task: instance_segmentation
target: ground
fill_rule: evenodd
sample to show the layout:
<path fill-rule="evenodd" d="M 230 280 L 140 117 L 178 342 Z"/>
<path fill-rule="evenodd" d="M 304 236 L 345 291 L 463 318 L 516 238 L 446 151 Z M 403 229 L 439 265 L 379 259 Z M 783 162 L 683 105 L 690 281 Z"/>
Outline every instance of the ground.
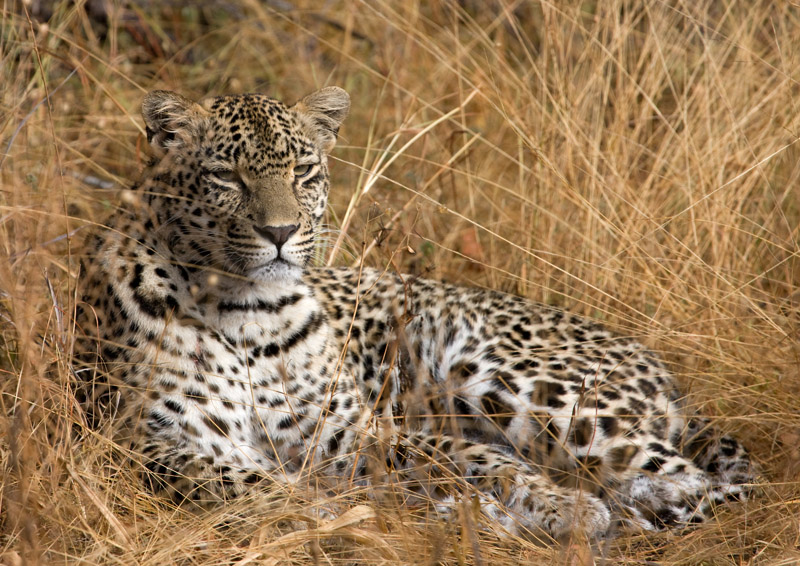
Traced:
<path fill-rule="evenodd" d="M 234 2 L 197 8 L 180 2 L 156 10 L 127 4 L 18 2 L 6 5 L 0 34 L 4 82 L 0 102 L 0 241 L 6 261 L 0 261 L 1 354 L 0 563 L 387 563 L 592 563 L 606 557 L 611 563 L 763 564 L 799 560 L 800 440 L 798 198 L 797 11 L 792 5 L 762 1 L 520 3 L 438 2 L 340 2 Z M 75 250 L 84 229 L 127 196 L 117 190 L 134 178 L 146 158 L 139 108 L 145 91 L 162 87 L 192 96 L 256 90 L 289 101 L 328 83 L 348 89 L 354 104 L 331 162 L 333 192 L 320 264 L 378 267 L 508 291 L 586 315 L 643 342 L 660 354 L 692 395 L 696 411 L 744 441 L 763 468 L 765 485 L 750 503 L 695 529 L 656 537 L 621 536 L 599 549 L 578 541 L 554 549 L 495 538 L 468 507 L 451 523 L 423 521 L 424 513 L 388 501 L 378 506 L 358 492 L 343 495 L 352 511 L 330 523 L 315 516 L 320 494 L 279 493 L 200 516 L 149 497 L 103 431 L 90 431 L 71 393 L 69 313 L 75 304 Z"/>

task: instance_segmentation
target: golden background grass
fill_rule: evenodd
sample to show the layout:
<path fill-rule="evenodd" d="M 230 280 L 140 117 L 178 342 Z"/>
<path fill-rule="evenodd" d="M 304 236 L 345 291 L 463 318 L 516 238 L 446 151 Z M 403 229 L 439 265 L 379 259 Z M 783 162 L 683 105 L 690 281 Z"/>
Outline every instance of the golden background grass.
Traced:
<path fill-rule="evenodd" d="M 800 559 L 800 257 L 798 62 L 800 58 L 800 9 L 791 3 L 762 0 L 456 1 L 244 0 L 233 2 L 19 2 L 4 2 L 0 42 L 0 331 L 0 564 L 506 564 L 529 563 L 793 564 Z M 400 506 L 362 499 L 338 523 L 316 523 L 301 494 L 280 491 L 200 516 L 150 498 L 103 431 L 88 430 L 69 387 L 78 248 L 82 232 L 120 202 L 117 190 L 134 179 L 146 159 L 139 105 L 146 90 L 167 87 L 190 97 L 257 90 L 288 102 L 329 83 L 347 88 L 354 103 L 332 160 L 331 210 L 319 262 L 381 266 L 515 293 L 584 314 L 640 339 L 664 357 L 690 395 L 691 407 L 742 439 L 763 468 L 764 484 L 749 503 L 722 510 L 716 520 L 692 530 L 648 536 L 625 534 L 593 550 L 580 543 L 550 548 L 499 538 L 480 528 L 470 508 L 451 524 L 425 520 Z"/>

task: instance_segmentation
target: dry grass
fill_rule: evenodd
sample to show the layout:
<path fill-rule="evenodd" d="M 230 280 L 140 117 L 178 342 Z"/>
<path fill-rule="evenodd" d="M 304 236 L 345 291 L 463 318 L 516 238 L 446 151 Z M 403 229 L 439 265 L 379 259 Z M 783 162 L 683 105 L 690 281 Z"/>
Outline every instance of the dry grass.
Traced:
<path fill-rule="evenodd" d="M 530 563 L 792 564 L 800 560 L 800 286 L 800 151 L 797 103 L 800 11 L 789 3 L 767 0 L 451 1 L 259 1 L 144 4 L 56 3 L 48 23 L 33 13 L 39 2 L 3 3 L 0 90 L 0 330 L 0 564 L 505 564 Z M 300 493 L 278 493 L 201 516 L 171 507 L 142 491 L 133 472 L 102 431 L 87 430 L 70 391 L 71 311 L 75 303 L 77 232 L 118 201 L 109 184 L 123 187 L 142 165 L 144 144 L 138 106 L 148 88 L 170 88 L 192 96 L 256 90 L 290 101 L 323 84 L 340 84 L 351 93 L 354 104 L 333 163 L 332 226 L 322 261 L 384 265 L 390 261 L 405 271 L 511 291 L 589 315 L 642 340 L 662 354 L 691 393 L 696 410 L 742 438 L 764 469 L 765 485 L 752 502 L 722 512 L 716 521 L 690 531 L 652 537 L 622 536 L 594 552 L 579 543 L 554 549 L 496 538 L 478 528 L 469 508 L 452 524 L 429 522 L 398 505 L 381 505 L 355 495 L 342 500 L 352 511 L 331 524 L 314 520 L 315 498 Z"/>

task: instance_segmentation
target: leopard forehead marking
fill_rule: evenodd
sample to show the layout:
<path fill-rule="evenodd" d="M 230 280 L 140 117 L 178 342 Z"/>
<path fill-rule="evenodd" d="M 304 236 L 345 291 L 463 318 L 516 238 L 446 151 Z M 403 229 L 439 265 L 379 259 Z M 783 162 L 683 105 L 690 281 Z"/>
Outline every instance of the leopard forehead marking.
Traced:
<path fill-rule="evenodd" d="M 214 120 L 208 136 L 216 144 L 213 148 L 214 157 L 236 165 L 254 178 L 270 174 L 274 170 L 280 170 L 299 157 L 314 155 L 313 142 L 304 138 L 298 118 L 282 103 L 262 95 L 253 94 L 210 98 L 200 103 L 208 109 Z"/>

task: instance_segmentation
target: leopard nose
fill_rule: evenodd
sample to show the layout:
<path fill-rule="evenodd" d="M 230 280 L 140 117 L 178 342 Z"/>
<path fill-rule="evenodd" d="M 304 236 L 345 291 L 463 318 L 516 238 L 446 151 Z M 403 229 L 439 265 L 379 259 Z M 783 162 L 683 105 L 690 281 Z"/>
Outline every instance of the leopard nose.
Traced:
<path fill-rule="evenodd" d="M 294 225 L 280 226 L 264 226 L 260 227 L 254 226 L 254 229 L 258 234 L 274 244 L 279 251 L 282 246 L 299 228 L 299 224 L 292 224 Z"/>

